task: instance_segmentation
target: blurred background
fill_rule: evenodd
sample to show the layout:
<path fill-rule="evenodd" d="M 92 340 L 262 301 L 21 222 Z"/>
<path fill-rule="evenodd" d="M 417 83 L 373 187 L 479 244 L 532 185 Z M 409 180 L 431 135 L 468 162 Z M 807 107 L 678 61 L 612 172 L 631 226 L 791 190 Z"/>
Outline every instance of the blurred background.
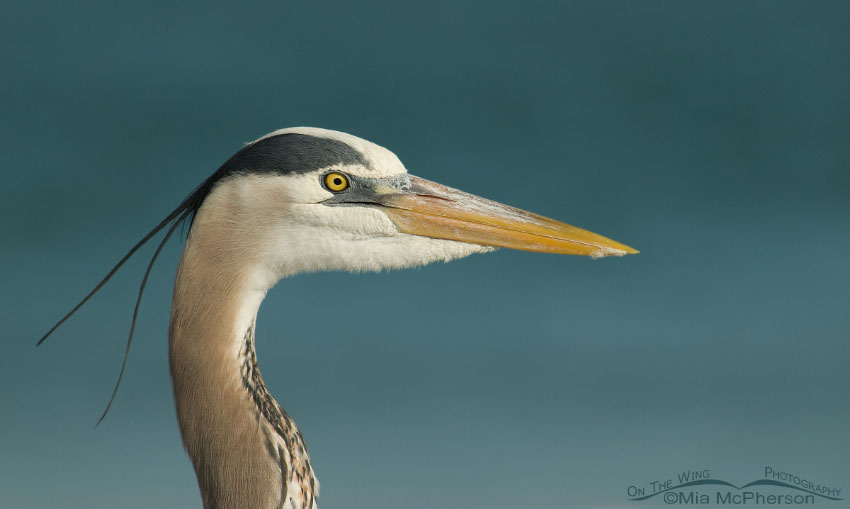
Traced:
<path fill-rule="evenodd" d="M 829 486 L 850 490 L 848 301 L 850 277 L 850 58 L 850 6 L 844 2 L 418 2 L 89 2 L 9 3 L 0 19 L 0 216 L 0 332 L 0 508 L 200 508 L 195 475 L 179 441 L 167 366 L 167 333 L 171 286 L 183 240 L 171 242 L 151 276 L 123 386 L 107 419 L 94 430 L 118 374 L 137 287 L 153 246 L 148 246 L 99 295 L 37 350 L 35 341 L 85 294 L 132 245 L 244 143 L 280 127 L 307 125 L 346 131 L 390 148 L 417 175 L 590 229 L 642 250 L 636 257 L 597 260 L 505 251 L 412 270 L 378 274 L 315 274 L 283 280 L 259 311 L 257 353 L 267 385 L 304 432 L 321 486 L 320 508 L 532 508 L 661 506 L 661 499 L 629 503 L 629 486 L 644 487 L 688 469 L 710 469 L 710 476 L 740 485 L 758 479 L 768 465 Z M 336 330 L 325 319 L 329 299 L 356 316 L 374 316 L 381 326 Z"/>

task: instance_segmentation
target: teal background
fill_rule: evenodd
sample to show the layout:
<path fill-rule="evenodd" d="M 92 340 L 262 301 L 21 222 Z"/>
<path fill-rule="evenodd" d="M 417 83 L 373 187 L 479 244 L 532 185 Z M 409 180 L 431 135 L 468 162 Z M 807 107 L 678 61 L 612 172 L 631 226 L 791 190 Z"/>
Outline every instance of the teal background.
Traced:
<path fill-rule="evenodd" d="M 663 501 L 627 502 L 627 487 L 667 479 L 686 469 L 709 469 L 712 477 L 739 484 L 756 480 L 768 465 L 829 486 L 850 490 L 848 299 L 850 236 L 850 8 L 846 2 L 262 2 L 238 6 L 233 2 L 61 2 L 7 3 L 0 18 L 0 240 L 0 332 L 0 508 L 201 507 L 194 473 L 180 445 L 168 376 L 166 336 L 172 281 L 183 241 L 168 246 L 150 280 L 125 381 L 108 419 L 93 430 L 117 376 L 137 286 L 152 247 L 134 260 L 88 305 L 38 350 L 33 344 L 144 234 L 243 143 L 280 127 L 308 124 L 350 132 L 392 149 L 414 174 L 581 226 L 639 248 L 641 255 L 602 260 L 502 251 L 409 271 L 361 275 L 327 273 L 286 279 L 267 297 L 258 321 L 258 357 L 269 389 L 302 427 L 322 486 L 320 508 L 534 508 L 663 506 Z M 369 325 L 349 330 L 327 325 L 327 315 L 341 308 Z"/>

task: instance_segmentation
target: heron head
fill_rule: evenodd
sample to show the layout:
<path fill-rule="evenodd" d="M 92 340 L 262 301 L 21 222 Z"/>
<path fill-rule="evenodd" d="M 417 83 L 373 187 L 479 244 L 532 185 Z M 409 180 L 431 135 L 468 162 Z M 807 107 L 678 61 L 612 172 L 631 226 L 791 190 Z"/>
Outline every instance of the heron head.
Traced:
<path fill-rule="evenodd" d="M 240 260 L 253 259 L 274 280 L 296 273 L 323 270 L 371 271 L 416 266 L 435 261 L 447 261 L 500 247 L 552 253 L 586 255 L 596 257 L 637 253 L 634 249 L 594 233 L 409 175 L 397 157 L 387 149 L 345 133 L 313 128 L 292 128 L 274 132 L 244 147 L 209 179 L 192 230 L 215 229 L 216 249 L 224 253 L 222 260 L 238 255 Z"/>

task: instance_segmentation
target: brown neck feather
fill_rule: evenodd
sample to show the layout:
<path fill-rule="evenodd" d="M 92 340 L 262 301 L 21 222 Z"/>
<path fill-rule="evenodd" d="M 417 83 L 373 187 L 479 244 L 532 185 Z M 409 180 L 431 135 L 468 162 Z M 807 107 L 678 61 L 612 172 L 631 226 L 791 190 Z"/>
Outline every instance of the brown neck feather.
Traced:
<path fill-rule="evenodd" d="M 257 366 L 254 345 L 254 321 L 266 289 L 251 289 L 249 283 L 252 260 L 236 257 L 238 242 L 226 229 L 228 224 L 203 215 L 203 207 L 194 223 L 182 257 L 175 285 L 169 340 L 169 357 L 178 419 L 184 445 L 192 461 L 206 508 L 259 508 L 272 507 L 313 508 L 318 489 L 302 437 L 294 423 L 267 391 Z"/>

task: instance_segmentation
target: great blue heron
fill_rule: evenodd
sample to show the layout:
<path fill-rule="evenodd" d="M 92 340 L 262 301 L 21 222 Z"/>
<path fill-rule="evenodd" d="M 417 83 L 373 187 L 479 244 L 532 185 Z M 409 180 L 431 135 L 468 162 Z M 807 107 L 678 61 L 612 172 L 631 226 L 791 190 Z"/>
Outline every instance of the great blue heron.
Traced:
<path fill-rule="evenodd" d="M 169 359 L 178 420 L 185 448 L 193 462 L 205 508 L 258 508 L 315 509 L 318 486 L 302 435 L 290 417 L 269 394 L 258 369 L 254 347 L 254 326 L 258 309 L 268 290 L 284 277 L 303 272 L 326 270 L 369 271 L 417 266 L 436 261 L 446 261 L 502 247 L 532 251 L 597 256 L 636 254 L 635 249 L 587 231 L 409 175 L 399 159 L 385 148 L 344 133 L 314 128 L 291 128 L 272 132 L 238 151 L 133 248 L 84 299 L 43 337 L 39 344 L 101 288 L 122 264 L 159 231 L 169 227 L 151 260 L 140 287 L 139 300 L 156 257 L 178 226 L 188 220 L 191 225 L 176 277 L 169 335 Z M 137 300 L 124 360 L 130 345 L 138 311 Z"/>

